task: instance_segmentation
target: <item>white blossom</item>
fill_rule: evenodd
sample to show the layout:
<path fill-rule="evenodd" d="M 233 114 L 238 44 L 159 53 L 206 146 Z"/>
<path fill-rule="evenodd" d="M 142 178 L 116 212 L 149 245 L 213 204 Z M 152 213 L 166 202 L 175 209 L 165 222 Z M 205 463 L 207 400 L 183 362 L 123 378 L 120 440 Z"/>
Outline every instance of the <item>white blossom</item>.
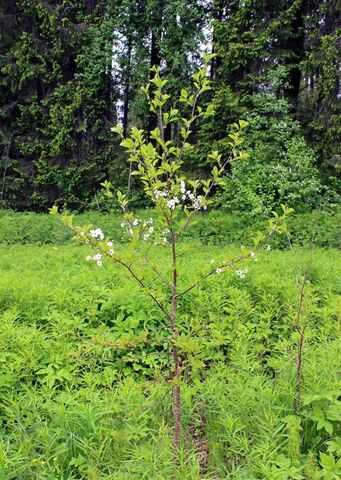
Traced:
<path fill-rule="evenodd" d="M 104 235 L 101 229 L 99 227 L 98 229 L 94 229 L 90 230 L 90 236 L 94 238 L 100 238 L 98 239 L 102 240 L 104 239 Z"/>
<path fill-rule="evenodd" d="M 192 205 L 194 210 L 200 210 L 202 207 L 205 211 L 207 208 L 207 207 L 203 202 L 201 196 L 194 198 Z"/>
<path fill-rule="evenodd" d="M 181 181 L 180 184 L 180 190 L 182 194 L 185 194 L 186 190 L 185 182 L 183 181 Z"/>
<path fill-rule="evenodd" d="M 92 261 L 92 260 L 96 262 L 97 264 L 97 266 L 101 267 L 102 265 L 102 254 L 98 253 L 93 256 L 88 255 L 87 257 L 86 255 L 86 261 Z"/>
<path fill-rule="evenodd" d="M 221 272 L 223 271 L 222 268 L 218 268 L 214 271 L 216 271 L 216 275 L 217 274 L 223 273 Z"/>
<path fill-rule="evenodd" d="M 108 253 L 111 257 L 114 253 L 114 250 L 112 249 L 111 248 L 108 252 Z"/>
<path fill-rule="evenodd" d="M 269 245 L 267 245 L 266 248 L 267 251 L 270 251 L 271 250 L 271 246 Z"/>
<path fill-rule="evenodd" d="M 236 275 L 240 277 L 241 278 L 245 278 L 245 276 L 248 271 L 248 270 L 249 269 L 245 268 L 241 270 L 237 270 L 235 271 Z"/>
<path fill-rule="evenodd" d="M 150 226 L 152 227 L 148 227 L 150 228 L 148 229 L 149 233 L 153 233 L 154 231 L 154 227 Z"/>
<path fill-rule="evenodd" d="M 154 189 L 153 193 L 155 198 L 156 199 L 163 198 L 167 197 L 167 193 L 165 192 L 163 192 L 157 189 Z"/>
<path fill-rule="evenodd" d="M 107 242 L 107 246 L 109 247 L 113 246 L 113 242 L 112 241 L 108 241 L 110 242 Z"/>
<path fill-rule="evenodd" d="M 167 202 L 168 209 L 169 207 L 171 210 L 175 209 L 176 204 L 180 203 L 179 202 L 178 196 L 177 198 L 176 196 L 174 197 Z"/>
<path fill-rule="evenodd" d="M 148 227 L 146 226 L 151 225 L 153 224 L 153 220 L 151 217 L 150 219 L 143 222 L 143 227 Z"/>

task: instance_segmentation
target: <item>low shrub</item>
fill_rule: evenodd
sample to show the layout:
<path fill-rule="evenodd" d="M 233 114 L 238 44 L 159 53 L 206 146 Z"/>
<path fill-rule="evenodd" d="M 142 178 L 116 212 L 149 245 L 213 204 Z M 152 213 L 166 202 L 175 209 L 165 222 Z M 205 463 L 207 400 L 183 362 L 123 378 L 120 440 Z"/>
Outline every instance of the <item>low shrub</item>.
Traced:
<path fill-rule="evenodd" d="M 267 222 L 267 217 L 254 217 L 247 214 L 229 214 L 221 210 L 214 210 L 207 213 L 199 214 L 197 220 L 186 233 L 187 239 L 196 239 L 205 244 L 221 244 L 219 245 L 250 243 L 256 230 L 265 230 Z M 0 211 L 0 244 L 14 245 L 19 244 L 51 244 L 61 245 L 69 242 L 72 236 L 71 232 L 48 215 L 32 213 L 20 213 L 8 211 Z M 310 242 L 314 230 L 314 243 L 317 247 L 328 248 L 338 248 L 340 243 L 341 210 L 334 211 L 316 212 L 291 215 L 287 221 L 293 242 L 302 246 Z M 122 218 L 120 214 L 114 213 L 87 212 L 82 214 L 77 214 L 77 225 L 89 224 L 100 225 L 104 232 L 115 241 L 123 239 L 121 226 Z M 281 248 L 287 248 L 288 244 L 286 237 L 277 237 L 272 245 Z M 139 217 L 148 219 L 151 214 L 150 209 L 138 212 Z"/>

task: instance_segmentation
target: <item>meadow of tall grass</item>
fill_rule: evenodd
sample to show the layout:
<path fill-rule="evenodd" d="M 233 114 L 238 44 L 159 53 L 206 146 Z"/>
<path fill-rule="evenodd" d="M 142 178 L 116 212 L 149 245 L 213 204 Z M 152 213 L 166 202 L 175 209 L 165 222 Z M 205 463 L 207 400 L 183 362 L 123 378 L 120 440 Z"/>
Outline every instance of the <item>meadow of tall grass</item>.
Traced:
<path fill-rule="evenodd" d="M 272 249 L 261 254 L 258 261 L 252 264 L 244 279 L 232 272 L 209 280 L 179 300 L 179 344 L 183 357 L 183 396 L 181 444 L 178 464 L 175 469 L 172 459 L 171 408 L 168 369 L 170 359 L 167 325 L 146 294 L 118 267 L 107 262 L 100 268 L 85 260 L 89 247 L 72 245 L 64 240 L 42 245 L 34 243 L 1 245 L 0 250 L 0 419 L 1 425 L 0 478 L 6 480 L 61 479 L 161 479 L 284 479 L 339 479 L 341 474 L 340 455 L 340 264 L 339 253 L 335 248 L 295 247 L 291 250 Z M 197 253 L 186 256 L 186 242 L 181 246 L 183 281 L 190 281 L 209 261 L 238 253 L 238 247 L 224 244 L 208 245 L 190 237 Z M 303 267 L 308 264 L 303 301 L 299 285 Z M 162 247 L 154 253 L 157 265 L 162 265 Z M 301 361 L 301 382 L 298 386 L 298 361 Z M 303 348 L 299 351 L 302 327 L 304 331 Z M 300 408 L 296 401 L 299 388 Z"/>

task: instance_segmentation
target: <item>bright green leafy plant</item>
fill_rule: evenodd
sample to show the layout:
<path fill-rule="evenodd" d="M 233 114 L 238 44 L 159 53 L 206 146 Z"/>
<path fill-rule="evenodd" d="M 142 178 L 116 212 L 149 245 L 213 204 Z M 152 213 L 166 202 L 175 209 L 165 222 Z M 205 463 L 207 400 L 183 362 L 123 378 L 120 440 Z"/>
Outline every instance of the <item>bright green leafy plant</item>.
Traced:
<path fill-rule="evenodd" d="M 224 479 L 271 480 L 296 472 L 308 480 L 323 480 L 330 473 L 320 465 L 320 454 L 332 455 L 337 463 L 340 457 L 340 425 L 335 410 L 338 406 L 340 341 L 339 254 L 336 249 L 315 249 L 305 303 L 305 315 L 310 318 L 304 349 L 301 423 L 294 411 L 296 369 L 295 348 L 298 336 L 292 329 L 297 313 L 298 293 L 295 281 L 297 258 L 291 252 L 274 250 L 259 253 L 259 261 L 251 263 L 244 280 L 234 274 L 214 275 L 179 301 L 177 323 L 182 341 L 187 337 L 199 351 L 192 360 L 205 362 L 203 368 L 183 366 L 181 384 L 183 439 L 180 451 L 181 459 L 175 475 L 172 469 L 171 415 L 167 366 L 170 360 L 166 351 L 157 346 L 157 331 L 168 335 L 167 320 L 123 268 L 111 261 L 104 261 L 101 268 L 83 259 L 92 249 L 89 245 L 44 245 L 0 246 L 0 315 L 2 326 L 0 336 L 1 363 L 0 388 L 1 431 L 0 446 L 0 478 L 11 480 L 58 479 L 128 480 L 133 478 L 162 480 L 174 477 L 180 480 Z M 203 246 L 191 240 L 191 254 L 187 259 L 179 280 L 189 282 L 207 268 L 207 260 L 238 256 L 238 248 L 230 246 Z M 133 332 L 136 340 L 140 332 L 148 331 L 148 342 L 126 349 L 118 348 L 122 335 Z M 165 276 L 168 248 L 154 247 L 151 255 Z M 50 365 L 57 372 L 63 368 L 71 372 L 71 378 L 62 377 L 48 383 L 48 373 L 36 374 Z M 333 426 L 332 436 L 313 419 L 319 407 Z M 202 453 L 206 444 L 206 461 L 199 473 L 196 445 L 201 445 Z M 310 252 L 300 248 L 297 253 L 304 266 L 309 260 Z M 214 348 L 219 331 L 226 339 Z M 186 245 L 179 245 L 181 257 Z"/>
<path fill-rule="evenodd" d="M 198 273 L 196 279 L 188 281 L 186 273 L 186 256 L 191 252 L 182 247 L 181 240 L 198 212 L 204 211 L 210 206 L 213 189 L 223 185 L 227 164 L 244 160 L 248 156 L 242 149 L 243 142 L 242 133 L 247 124 L 244 120 L 234 125 L 234 132 L 230 134 L 230 154 L 225 158 L 215 150 L 208 155 L 212 166 L 210 178 L 201 179 L 186 178 L 182 172 L 183 155 L 192 148 L 190 141 L 193 122 L 210 116 L 212 112 L 210 105 L 204 110 L 198 103 L 199 96 L 210 89 L 207 67 L 198 70 L 193 76 L 193 93 L 183 89 L 179 100 L 184 106 L 184 114 L 175 108 L 168 108 L 171 98 L 165 90 L 168 81 L 161 77 L 158 69 L 153 69 L 154 77 L 147 86 L 142 88 L 148 99 L 151 111 L 157 116 L 157 127 L 148 134 L 142 130 L 132 127 L 129 137 L 125 138 L 121 126 L 116 126 L 112 130 L 122 137 L 121 145 L 127 152 L 129 161 L 134 167 L 133 173 L 142 183 L 145 192 L 154 206 L 153 217 L 142 220 L 128 210 L 128 199 L 118 191 L 117 199 L 124 213 L 122 227 L 129 242 L 123 247 L 105 236 L 101 229 L 88 225 L 84 227 L 75 226 L 71 215 L 60 215 L 60 220 L 74 231 L 79 239 L 94 248 L 96 253 L 87 257 L 88 262 L 94 261 L 100 268 L 105 258 L 117 263 L 130 274 L 151 299 L 167 322 L 163 340 L 171 354 L 170 374 L 172 391 L 173 431 L 173 445 L 176 462 L 183 429 L 181 422 L 181 386 L 185 369 L 199 367 L 202 363 L 200 356 L 202 349 L 200 338 L 190 331 L 185 335 L 180 335 L 178 324 L 180 300 L 209 277 L 232 270 L 239 278 L 244 278 L 247 272 L 244 262 L 257 260 L 260 248 L 266 247 L 267 238 L 276 232 L 285 232 L 285 218 L 292 210 L 283 205 L 281 214 L 274 213 L 274 218 L 270 220 L 267 234 L 257 233 L 252 251 L 242 246 L 240 257 L 217 261 L 208 259 L 206 269 Z M 126 332 L 116 344 L 117 348 L 135 347 L 137 342 L 145 342 L 150 332 L 144 332 L 141 337 L 134 336 L 134 323 L 130 332 Z M 151 252 L 154 247 L 164 249 L 162 270 Z M 103 184 L 109 198 L 114 196 L 109 181 Z M 172 130 L 172 125 L 176 125 L 176 131 L 180 133 L 170 138 L 166 133 Z M 57 208 L 53 208 L 50 213 L 57 214 Z M 210 60 L 212 56 L 207 56 L 206 61 Z"/>

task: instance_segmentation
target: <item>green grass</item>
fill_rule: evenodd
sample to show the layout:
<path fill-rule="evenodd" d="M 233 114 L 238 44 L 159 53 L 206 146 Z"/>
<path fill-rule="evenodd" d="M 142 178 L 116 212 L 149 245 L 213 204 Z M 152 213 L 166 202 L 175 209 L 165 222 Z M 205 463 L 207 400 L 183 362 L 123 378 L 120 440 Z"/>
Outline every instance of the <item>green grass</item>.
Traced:
<path fill-rule="evenodd" d="M 0 478 L 5 480 L 62 479 L 218 479 L 336 479 L 327 464 L 341 454 L 332 448 L 340 433 L 339 384 L 340 333 L 339 328 L 340 298 L 340 259 L 337 250 L 315 249 L 305 297 L 303 321 L 306 325 L 303 361 L 302 415 L 298 418 L 294 410 L 297 334 L 295 327 L 298 299 L 294 273 L 311 255 L 307 250 L 273 251 L 262 254 L 259 262 L 252 265 L 244 280 L 232 273 L 216 276 L 181 299 L 179 320 L 184 359 L 183 412 L 184 433 L 179 465 L 175 473 L 172 465 L 170 391 L 167 370 L 169 359 L 166 342 L 168 331 L 163 318 L 144 293 L 120 268 L 107 262 L 100 269 L 84 260 L 89 251 L 86 246 L 52 245 L 0 246 L 0 419 L 1 423 Z M 196 253 L 182 258 L 182 287 L 186 286 L 211 260 L 237 254 L 236 248 L 197 244 Z M 161 250 L 155 253 L 155 261 L 167 268 Z M 206 461 L 200 461 L 200 449 Z"/>
<path fill-rule="evenodd" d="M 223 211 L 214 210 L 208 213 L 203 213 L 198 216 L 196 221 L 187 232 L 187 239 L 196 239 L 205 244 L 222 245 L 237 243 L 251 243 L 256 230 L 267 230 L 267 218 L 253 217 L 246 214 L 229 214 Z M 19 244 L 47 244 L 52 243 L 58 245 L 69 243 L 72 236 L 71 232 L 63 225 L 55 221 L 55 218 L 45 214 L 27 213 L 22 213 L 0 210 L 0 244 L 14 245 Z M 338 248 L 340 244 L 341 209 L 329 212 L 315 212 L 292 215 L 287 219 L 293 242 L 297 245 L 306 246 L 310 241 L 314 230 L 315 246 L 325 248 Z M 75 224 L 82 225 L 91 223 L 102 228 L 106 234 L 116 241 L 122 241 L 122 230 L 120 226 L 122 218 L 120 213 L 105 214 L 98 212 L 88 212 L 81 214 L 77 214 Z M 287 248 L 288 244 L 286 238 L 277 237 L 273 241 L 275 247 Z M 138 212 L 139 217 L 148 218 L 152 215 L 152 211 L 145 210 Z"/>

